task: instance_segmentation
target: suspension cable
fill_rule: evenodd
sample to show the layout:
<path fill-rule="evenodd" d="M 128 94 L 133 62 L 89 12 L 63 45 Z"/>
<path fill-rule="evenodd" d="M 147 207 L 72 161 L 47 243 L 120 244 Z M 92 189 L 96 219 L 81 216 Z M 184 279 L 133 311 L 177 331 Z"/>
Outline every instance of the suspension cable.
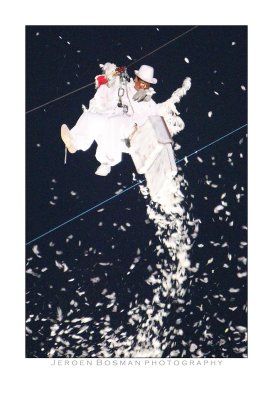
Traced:
<path fill-rule="evenodd" d="M 75 220 L 84 215 L 94 210 L 100 206 L 127 192 L 132 189 L 141 184 L 146 180 L 144 179 L 145 180 L 141 180 L 134 184 L 128 187 L 121 192 L 108 198 L 105 200 L 95 205 L 83 212 L 55 227 L 35 238 L 27 242 L 26 245 L 28 245 L 47 235 L 52 232 Z M 175 162 L 177 164 L 187 159 L 205 149 L 220 141 L 247 126 L 247 124 L 245 124 L 224 135 L 219 138 L 200 148 L 179 160 Z"/>
<path fill-rule="evenodd" d="M 189 33 L 190 32 L 199 27 L 198 25 L 193 27 L 179 35 L 162 45 L 154 50 L 150 52 L 126 66 L 126 68 L 127 68 L 135 64 L 141 60 L 142 60 L 152 54 L 153 54 L 161 49 L 166 46 Z M 34 111 L 46 106 L 50 104 L 66 97 L 70 95 L 86 88 L 90 86 L 95 85 L 95 82 L 91 82 L 91 83 L 74 90 L 54 99 L 47 102 L 41 105 L 26 111 L 26 115 Z"/>

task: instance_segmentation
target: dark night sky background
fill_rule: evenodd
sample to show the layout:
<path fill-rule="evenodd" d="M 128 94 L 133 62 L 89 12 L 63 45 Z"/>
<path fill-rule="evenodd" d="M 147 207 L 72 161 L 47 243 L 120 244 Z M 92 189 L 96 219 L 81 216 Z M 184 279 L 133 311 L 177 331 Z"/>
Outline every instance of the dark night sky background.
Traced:
<path fill-rule="evenodd" d="M 151 295 L 150 288 L 145 282 L 148 276 L 147 265 L 157 262 L 155 251 L 157 241 L 153 224 L 147 222 L 146 203 L 137 187 L 102 207 L 102 212 L 93 211 L 38 240 L 26 247 L 27 269 L 31 268 L 36 276 L 28 272 L 26 282 L 28 331 L 26 345 L 26 357 L 46 357 L 53 344 L 50 334 L 50 326 L 56 317 L 57 306 L 66 314 L 71 308 L 71 300 L 77 297 L 79 305 L 74 315 L 92 315 L 97 320 L 105 311 L 104 307 L 94 309 L 97 302 L 102 300 L 102 290 L 106 287 L 118 294 L 120 310 L 127 309 L 136 294 L 143 300 Z M 200 264 L 199 271 L 188 278 L 186 299 L 188 306 L 182 317 L 181 326 L 184 332 L 184 343 L 175 338 L 163 356 L 170 357 L 171 350 L 177 350 L 182 357 L 197 357 L 189 351 L 191 343 L 196 343 L 208 357 L 241 357 L 247 354 L 244 338 L 229 327 L 247 326 L 247 281 L 244 274 L 246 267 L 239 259 L 246 256 L 247 227 L 247 130 L 243 129 L 199 153 L 200 160 L 195 156 L 190 158 L 188 164 L 180 163 L 189 185 L 187 200 L 193 204 L 192 214 L 201 220 L 200 232 L 190 256 L 192 262 Z M 154 99 L 158 103 L 166 100 L 188 75 L 192 80 L 192 88 L 177 107 L 185 124 L 185 129 L 174 138 L 181 147 L 176 153 L 177 160 L 247 123 L 247 90 L 242 90 L 242 85 L 247 89 L 247 26 L 201 26 L 127 69 L 130 75 L 143 64 L 153 65 L 158 82 Z M 64 149 L 59 133 L 62 122 L 72 127 L 80 116 L 82 103 L 87 106 L 94 93 L 94 85 L 26 115 L 26 238 L 27 242 L 111 196 L 120 189 L 131 185 L 134 166 L 129 156 L 125 154 L 123 161 L 104 179 L 93 174 L 98 164 L 94 157 L 95 144 L 87 151 L 68 156 L 68 163 L 64 166 Z M 127 65 L 191 28 L 184 26 L 26 26 L 26 111 L 90 83 L 100 71 L 98 64 L 109 61 L 119 65 Z M 213 213 L 219 203 L 224 192 L 229 215 Z M 101 283 L 92 286 L 90 279 L 97 274 L 99 262 L 114 264 L 99 268 Z M 141 252 L 141 260 L 131 274 L 126 274 L 139 248 Z M 213 337 L 206 341 L 200 341 L 205 324 L 209 324 Z M 55 260 L 69 265 L 69 271 L 65 273 L 56 267 Z M 76 291 L 85 291 L 88 301 L 82 302 Z M 174 310 L 165 324 L 172 324 L 178 310 Z M 113 323 L 118 323 L 125 317 L 118 313 Z M 33 253 L 32 247 L 38 244 L 39 256 Z M 217 187 L 208 186 L 207 180 L 212 181 Z M 231 292 L 230 288 L 239 288 L 238 292 Z M 207 117 L 209 110 L 213 112 L 212 118 Z M 213 264 L 206 265 L 213 256 Z"/>

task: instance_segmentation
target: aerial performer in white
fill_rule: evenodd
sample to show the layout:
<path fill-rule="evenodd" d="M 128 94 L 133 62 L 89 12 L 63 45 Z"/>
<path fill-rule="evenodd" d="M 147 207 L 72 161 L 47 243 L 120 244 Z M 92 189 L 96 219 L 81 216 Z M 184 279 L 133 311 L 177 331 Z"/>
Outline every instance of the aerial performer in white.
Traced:
<path fill-rule="evenodd" d="M 186 78 L 182 87 L 176 90 L 166 102 L 158 104 L 151 98 L 155 92 L 151 85 L 156 84 L 157 80 L 154 76 L 154 68 L 147 65 L 142 65 L 139 70 L 135 70 L 135 79 L 129 78 L 125 67 L 118 67 L 110 62 L 100 66 L 104 73 L 95 77 L 97 91 L 89 103 L 89 109 L 84 108 L 83 112 L 76 124 L 71 130 L 64 123 L 61 128 L 61 137 L 68 151 L 74 153 L 79 150 L 87 151 L 95 140 L 97 142 L 96 159 L 101 163 L 95 173 L 101 176 L 107 176 L 113 167 L 122 160 L 122 153 L 130 153 L 131 142 L 137 131 L 143 127 L 148 118 L 157 115 L 163 116 L 171 136 L 184 128 L 184 124 L 174 104 L 184 95 L 191 85 L 190 78 Z"/>

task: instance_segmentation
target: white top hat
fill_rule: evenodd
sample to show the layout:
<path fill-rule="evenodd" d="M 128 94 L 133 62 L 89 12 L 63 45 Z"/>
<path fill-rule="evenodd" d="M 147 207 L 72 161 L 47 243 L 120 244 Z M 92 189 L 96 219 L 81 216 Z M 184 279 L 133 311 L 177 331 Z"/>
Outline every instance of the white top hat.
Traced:
<path fill-rule="evenodd" d="M 144 81 L 149 83 L 151 84 L 155 84 L 157 83 L 157 79 L 153 77 L 154 73 L 154 68 L 150 66 L 146 65 L 142 65 L 139 70 L 135 70 L 135 75 Z"/>

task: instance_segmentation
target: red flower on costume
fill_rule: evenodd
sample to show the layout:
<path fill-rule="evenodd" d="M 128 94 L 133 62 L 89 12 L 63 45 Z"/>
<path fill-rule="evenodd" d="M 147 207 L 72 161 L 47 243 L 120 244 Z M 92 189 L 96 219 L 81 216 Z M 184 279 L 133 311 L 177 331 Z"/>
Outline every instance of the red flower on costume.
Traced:
<path fill-rule="evenodd" d="M 97 88 L 98 88 L 102 85 L 107 83 L 108 81 L 108 80 L 105 75 L 99 75 L 95 77 L 96 87 Z"/>

